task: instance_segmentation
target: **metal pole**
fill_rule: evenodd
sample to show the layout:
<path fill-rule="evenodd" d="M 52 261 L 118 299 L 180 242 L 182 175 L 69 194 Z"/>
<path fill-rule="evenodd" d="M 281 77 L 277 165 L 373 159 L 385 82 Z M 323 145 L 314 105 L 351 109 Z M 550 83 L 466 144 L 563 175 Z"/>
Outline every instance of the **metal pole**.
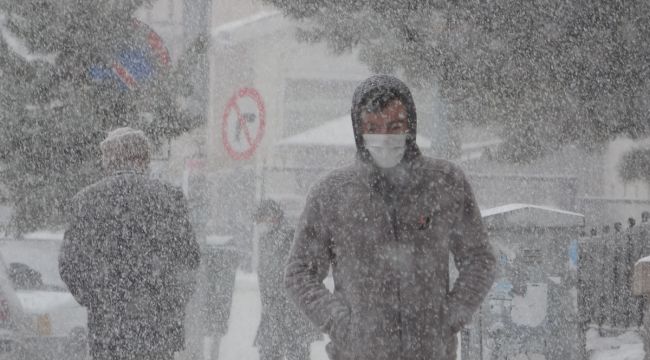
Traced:
<path fill-rule="evenodd" d="M 207 330 L 209 321 L 213 320 L 208 312 L 207 306 L 210 295 L 209 276 L 206 256 L 210 255 L 205 237 L 202 241 L 203 253 L 201 265 L 197 279 L 197 289 L 193 301 L 193 306 L 188 307 L 188 317 L 186 333 L 186 350 L 183 359 L 194 360 L 216 360 L 218 356 L 220 338 L 212 337 Z M 201 36 L 209 36 L 212 22 L 212 0 L 183 0 L 183 36 L 185 46 L 192 44 Z M 189 97 L 187 110 L 191 116 L 199 116 L 204 119 L 208 119 L 209 103 L 209 64 L 207 54 L 199 53 L 197 59 L 196 66 L 188 70 L 194 90 Z M 199 154 L 205 154 L 205 149 L 199 149 Z M 198 142 L 202 145 L 207 142 Z"/>
<path fill-rule="evenodd" d="M 431 148 L 433 156 L 440 158 L 446 159 L 450 158 L 451 152 L 450 145 L 449 122 L 450 106 L 451 108 L 450 99 L 443 100 L 441 96 L 441 92 L 437 86 L 430 89 L 433 93 L 433 99 L 439 99 L 432 104 L 433 110 Z M 446 23 L 445 35 L 448 48 L 451 41 L 451 28 L 453 24 L 450 2 L 447 2 L 446 15 L 445 13 Z M 448 72 L 444 77 L 449 77 Z M 447 68 L 446 72 L 450 71 Z"/>
<path fill-rule="evenodd" d="M 479 313 L 478 319 L 478 323 L 477 330 L 478 328 L 479 342 L 478 340 L 479 346 L 479 360 L 483 360 L 483 323 L 482 325 L 483 319 L 483 314 Z M 470 360 L 468 359 L 461 359 L 464 360 Z"/>
<path fill-rule="evenodd" d="M 187 45 L 192 44 L 199 36 L 209 36 L 212 24 L 212 0 L 184 0 L 183 7 L 183 23 L 184 43 Z M 189 111 L 195 114 L 200 114 L 207 119 L 209 102 L 208 103 L 209 95 L 209 63 L 207 54 L 199 54 L 197 65 L 191 75 L 194 91 L 191 97 L 191 104 Z"/>

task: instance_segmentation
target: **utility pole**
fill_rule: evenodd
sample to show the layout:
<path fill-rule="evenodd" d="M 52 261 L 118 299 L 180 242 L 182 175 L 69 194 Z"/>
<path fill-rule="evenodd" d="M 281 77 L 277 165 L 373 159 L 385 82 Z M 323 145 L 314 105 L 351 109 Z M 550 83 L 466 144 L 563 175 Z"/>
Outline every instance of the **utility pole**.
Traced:
<path fill-rule="evenodd" d="M 183 0 L 183 40 L 186 47 L 187 65 L 183 70 L 184 76 L 190 80 L 191 91 L 186 98 L 185 109 L 191 116 L 203 120 L 203 126 L 207 125 L 209 105 L 209 74 L 210 70 L 207 52 L 212 20 L 212 0 Z M 190 211 L 199 216 L 195 216 L 194 227 L 200 242 L 205 242 L 205 231 L 196 231 L 200 229 L 205 230 L 208 219 L 205 215 L 209 214 L 209 187 L 205 179 L 206 163 L 205 132 L 200 132 L 192 143 L 196 147 L 186 163 L 185 174 L 186 180 L 185 189 L 188 199 L 200 199 L 204 200 L 194 204 L 190 203 Z M 191 163 L 203 165 L 186 167 Z"/>
<path fill-rule="evenodd" d="M 432 104 L 433 108 L 433 121 L 431 143 L 431 149 L 434 156 L 439 158 L 450 159 L 452 151 L 451 152 L 450 126 L 449 119 L 452 105 L 453 107 L 452 99 L 439 100 Z M 444 37 L 447 48 L 450 48 L 452 40 L 451 34 L 453 23 L 452 14 L 452 10 L 449 2 L 446 3 Z M 442 93 L 437 85 L 432 90 L 434 99 L 442 99 Z M 444 73 L 445 77 L 450 75 Z"/>
<path fill-rule="evenodd" d="M 212 25 L 212 0 L 183 0 L 183 38 L 186 45 L 193 44 L 199 39 L 208 42 Z M 202 115 L 202 117 L 207 119 L 209 100 L 208 102 L 209 84 L 209 63 L 207 54 L 205 51 L 197 55 L 198 59 L 196 66 L 190 74 L 194 88 L 194 92 L 190 98 L 189 110 L 195 115 Z"/>
<path fill-rule="evenodd" d="M 220 338 L 207 329 L 211 329 L 211 321 L 216 321 L 214 314 L 210 314 L 208 310 L 211 296 L 209 282 L 207 259 L 209 253 L 205 234 L 202 230 L 199 240 L 202 248 L 202 259 L 197 279 L 197 289 L 188 307 L 186 323 L 186 349 L 181 359 L 188 360 L 214 360 L 218 359 Z M 185 51 L 192 51 L 201 47 L 195 45 L 203 42 L 203 46 L 209 46 L 212 23 L 212 0 L 183 0 L 183 39 L 186 47 Z M 190 79 L 193 91 L 187 98 L 185 109 L 191 116 L 205 119 L 207 125 L 209 102 L 209 74 L 210 70 L 207 51 L 203 50 L 190 55 L 196 57 L 185 75 Z M 205 166 L 202 170 L 188 169 L 187 191 L 196 194 L 209 202 L 209 196 L 210 190 L 205 181 L 200 182 L 192 181 L 191 171 L 205 171 Z M 207 139 L 197 139 L 193 142 L 197 147 L 193 161 L 205 162 L 206 151 L 205 146 Z M 202 224 L 192 224 L 198 228 L 204 229 L 208 220 L 204 217 L 193 217 Z M 190 204 L 190 211 L 205 213 L 206 209 L 196 204 Z M 200 136 L 205 136 L 205 132 L 201 132 Z M 201 176 L 206 174 L 195 174 Z"/>

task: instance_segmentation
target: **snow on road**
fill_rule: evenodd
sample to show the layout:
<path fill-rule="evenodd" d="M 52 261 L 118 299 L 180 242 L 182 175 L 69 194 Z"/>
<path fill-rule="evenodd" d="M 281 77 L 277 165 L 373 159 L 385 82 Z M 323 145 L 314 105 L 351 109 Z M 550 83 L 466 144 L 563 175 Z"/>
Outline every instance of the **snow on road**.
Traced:
<path fill-rule="evenodd" d="M 260 316 L 261 307 L 256 275 L 239 271 L 237 275 L 232 310 L 229 327 L 229 331 L 222 340 L 219 360 L 259 360 L 257 349 L 252 346 Z M 631 331 L 615 338 L 600 338 L 595 330 L 590 330 L 587 336 L 588 342 L 587 347 L 591 354 L 590 360 L 643 360 L 644 354 L 642 340 L 636 332 Z M 324 340 L 315 342 L 311 345 L 311 360 L 327 360 L 328 358 L 325 352 L 325 346 L 329 340 L 325 336 Z"/>
<path fill-rule="evenodd" d="M 257 279 L 257 275 L 243 272 L 238 272 L 237 275 L 231 315 L 228 333 L 223 337 L 220 350 L 219 360 L 255 360 L 259 359 L 257 349 L 253 347 L 253 343 L 260 318 L 261 307 Z M 329 340 L 325 339 L 313 343 L 311 347 L 311 360 L 328 360 L 325 350 L 325 345 Z"/>
<path fill-rule="evenodd" d="M 229 331 L 222 340 L 219 360 L 259 360 L 257 349 L 252 345 L 260 318 L 261 308 L 256 274 L 239 271 L 237 275 L 229 327 Z M 6 241 L 0 242 L 0 252 L 7 262 L 23 262 L 42 272 L 44 282 L 48 284 L 63 285 L 58 275 L 57 258 L 60 241 L 43 241 L 39 239 L 18 241 Z M 590 354 L 590 360 L 643 360 L 644 353 L 641 337 L 635 332 L 631 331 L 614 338 L 600 338 L 595 330 L 590 330 L 587 336 L 587 348 Z M 311 360 L 328 360 L 324 347 L 329 339 L 325 335 L 323 340 L 314 342 L 311 347 Z M 325 286 L 332 287 L 331 279 L 327 278 Z"/>
<path fill-rule="evenodd" d="M 590 360 L 643 360 L 645 353 L 644 353 L 642 341 L 638 333 L 629 331 L 617 337 L 600 338 L 596 329 L 590 329 L 587 334 L 587 350 L 591 355 Z"/>

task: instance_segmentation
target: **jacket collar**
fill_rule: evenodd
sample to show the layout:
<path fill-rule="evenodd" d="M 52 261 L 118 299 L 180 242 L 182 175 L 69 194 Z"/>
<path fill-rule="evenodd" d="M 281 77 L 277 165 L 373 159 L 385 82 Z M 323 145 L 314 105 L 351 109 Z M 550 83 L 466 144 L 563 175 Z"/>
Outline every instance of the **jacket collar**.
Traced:
<path fill-rule="evenodd" d="M 388 180 L 378 167 L 374 163 L 365 161 L 358 157 L 356 161 L 356 166 L 358 170 L 358 176 L 362 183 L 368 186 L 372 191 L 383 195 L 387 192 L 398 192 L 399 195 L 409 193 L 423 181 L 419 169 L 421 169 L 423 162 L 422 156 L 418 153 L 413 156 L 408 162 L 403 162 L 397 165 L 403 167 L 407 174 L 402 183 L 395 184 Z"/>

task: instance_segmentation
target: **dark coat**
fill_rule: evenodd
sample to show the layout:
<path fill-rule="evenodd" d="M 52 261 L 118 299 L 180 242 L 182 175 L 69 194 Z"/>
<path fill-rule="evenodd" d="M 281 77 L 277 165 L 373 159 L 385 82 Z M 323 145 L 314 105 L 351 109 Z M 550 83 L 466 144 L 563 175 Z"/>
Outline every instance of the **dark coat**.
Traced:
<path fill-rule="evenodd" d="M 226 244 L 217 246 L 206 246 L 206 254 L 204 262 L 207 274 L 207 297 L 203 316 L 208 320 L 206 326 L 207 333 L 217 338 L 221 338 L 228 332 L 228 328 L 231 311 L 237 267 L 242 256 L 234 244 L 233 239 Z"/>
<path fill-rule="evenodd" d="M 73 198 L 69 211 L 68 224 L 59 258 L 59 270 L 62 278 L 77 301 L 88 309 L 88 326 L 91 354 L 138 354 L 181 350 L 184 345 L 184 319 L 186 306 L 195 288 L 194 273 L 199 264 L 200 251 L 188 218 L 188 210 L 182 192 L 175 188 L 137 173 L 127 171 L 112 175 L 82 190 Z"/>
<path fill-rule="evenodd" d="M 327 347 L 330 358 L 338 360 L 409 360 L 430 359 L 451 360 L 456 358 L 456 334 L 461 327 L 469 322 L 493 283 L 495 272 L 495 260 L 474 196 L 463 172 L 450 162 L 428 158 L 421 155 L 415 143 L 415 109 L 408 89 L 395 78 L 380 76 L 369 79 L 357 89 L 352 114 L 359 156 L 355 164 L 333 172 L 312 188 L 297 227 L 285 278 L 288 293 L 306 314 L 332 341 Z M 366 92 L 383 86 L 397 92 L 409 111 L 409 138 L 404 159 L 393 171 L 390 179 L 374 165 L 359 133 L 360 111 L 358 107 Z M 460 274 L 454 285 L 450 284 L 449 263 L 451 253 Z M 322 283 L 331 266 L 335 292 L 330 292 Z"/>
<path fill-rule="evenodd" d="M 309 343 L 317 339 L 318 334 L 316 329 L 288 297 L 284 285 L 284 271 L 291 247 L 294 232 L 286 222 L 283 220 L 267 233 L 261 236 L 259 240 L 259 258 L 258 275 L 262 307 L 261 320 L 259 325 L 255 342 L 258 346 L 274 347 L 288 344 Z"/>

